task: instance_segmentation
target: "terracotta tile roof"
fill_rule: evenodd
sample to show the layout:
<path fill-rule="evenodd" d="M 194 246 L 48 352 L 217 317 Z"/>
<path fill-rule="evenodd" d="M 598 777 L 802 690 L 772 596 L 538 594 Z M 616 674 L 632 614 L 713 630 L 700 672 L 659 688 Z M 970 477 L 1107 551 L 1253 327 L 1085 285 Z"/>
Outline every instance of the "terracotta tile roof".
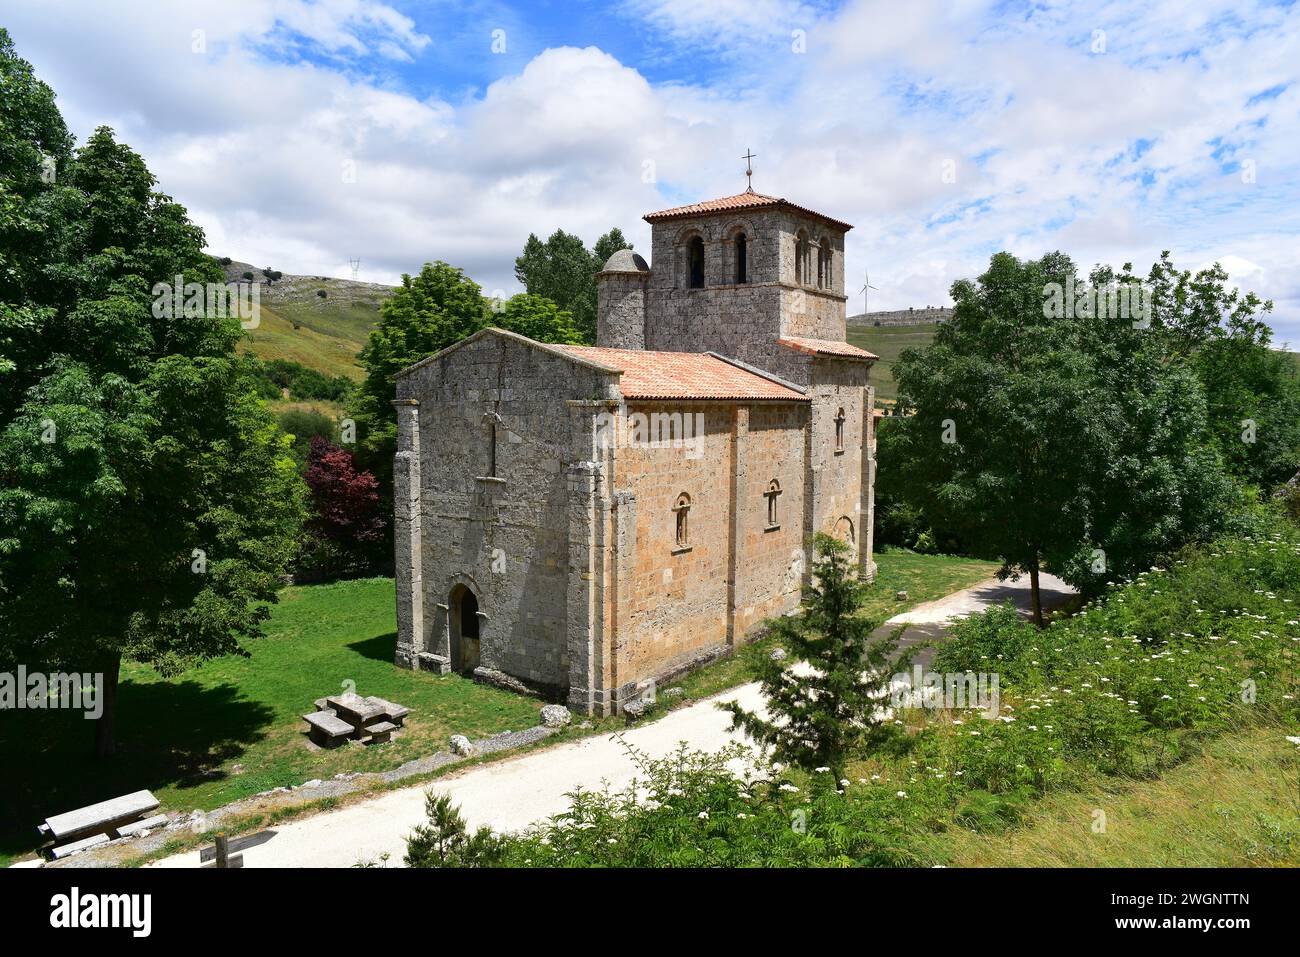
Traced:
<path fill-rule="evenodd" d="M 846 231 L 852 229 L 852 225 L 791 202 L 785 199 L 752 192 L 745 192 L 734 195 L 667 209 L 647 214 L 642 218 L 648 222 L 653 223 L 717 212 L 724 212 L 732 210 L 778 208 L 785 208 L 804 215 L 815 217 Z"/>
<path fill-rule="evenodd" d="M 870 360 L 877 360 L 878 356 L 860 348 L 841 341 L 791 337 L 782 337 L 777 340 L 781 345 L 811 354 Z"/>
<path fill-rule="evenodd" d="M 707 354 L 616 349 L 586 346 L 555 346 L 579 358 L 621 371 L 619 386 L 624 397 L 631 399 L 687 399 L 809 401 L 806 396 L 777 382 Z"/>

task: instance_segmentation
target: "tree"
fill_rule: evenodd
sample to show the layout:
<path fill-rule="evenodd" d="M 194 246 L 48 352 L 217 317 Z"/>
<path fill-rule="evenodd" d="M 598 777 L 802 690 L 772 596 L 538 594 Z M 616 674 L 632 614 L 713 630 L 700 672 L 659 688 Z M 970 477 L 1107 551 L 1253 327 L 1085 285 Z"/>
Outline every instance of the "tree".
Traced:
<path fill-rule="evenodd" d="M 814 538 L 817 555 L 813 584 L 806 591 L 801 615 L 772 619 L 769 629 L 787 652 L 790 665 L 806 662 L 809 668 L 791 667 L 766 655 L 759 658 L 757 672 L 770 718 L 749 712 L 735 701 L 718 706 L 732 715 L 732 730 L 741 730 L 757 742 L 772 749 L 777 760 L 809 770 L 828 766 L 839 780 L 852 753 L 879 745 L 890 732 L 883 706 L 894 673 L 907 667 L 907 656 L 894 658 L 895 639 L 870 640 L 877 623 L 858 615 L 866 585 L 859 580 L 846 544 L 820 533 Z"/>
<path fill-rule="evenodd" d="M 363 465 L 379 478 L 386 497 L 391 486 L 392 457 L 396 450 L 396 416 L 390 402 L 395 398 L 395 374 L 427 356 L 432 355 L 489 325 L 490 308 L 479 287 L 459 269 L 441 261 L 425 264 L 417 276 L 403 275 L 401 286 L 381 304 L 380 320 L 358 357 L 367 374 L 357 390 L 358 451 Z"/>
<path fill-rule="evenodd" d="M 954 318 L 941 326 L 928 350 L 907 350 L 894 368 L 903 402 L 913 413 L 897 422 L 895 467 L 911 477 L 913 494 L 934 526 L 958 536 L 978 553 L 998 556 L 1004 563 L 1001 574 L 1029 573 L 1036 623 L 1042 624 L 1039 572 L 1050 570 L 1085 588 L 1149 565 L 1160 552 L 1211 532 L 1232 492 L 1209 436 L 1204 395 L 1194 375 L 1184 365 L 1169 361 L 1164 338 L 1136 325 L 1130 316 L 1081 314 L 1079 310 L 1050 308 L 1049 290 L 1085 288 L 1069 258 L 1057 252 L 1026 263 L 1000 252 L 976 281 L 960 280 L 952 286 Z"/>
<path fill-rule="evenodd" d="M 221 281 L 220 267 L 203 252 L 203 235 L 178 204 L 159 192 L 141 158 L 101 127 L 74 156 L 56 157 L 57 177 L 23 181 L 26 194 L 3 190 L 3 203 L 18 214 L 6 225 L 39 223 L 36 257 L 26 255 L 11 228 L 1 235 L 3 343 L 22 359 L 0 374 L 0 658 L 34 667 L 103 673 L 104 716 L 95 724 L 97 754 L 115 751 L 115 702 L 121 660 L 146 662 L 168 675 L 211 656 L 243 652 L 241 640 L 259 635 L 301 522 L 304 490 L 279 430 L 257 398 L 253 367 L 234 353 L 242 333 L 236 319 L 219 318 L 211 308 L 202 317 L 170 318 L 154 314 L 155 283 Z M 0 30 L 0 76 L 7 87 L 0 101 L 0 158 L 29 166 L 32 117 L 43 117 L 41 150 L 62 141 L 44 93 Z"/>
<path fill-rule="evenodd" d="M 437 795 L 430 790 L 426 795 L 426 823 L 419 825 L 407 840 L 406 866 L 414 868 L 440 868 L 493 867 L 502 863 L 507 843 L 494 835 L 488 827 L 481 827 L 471 835 L 457 807 L 453 805 L 449 795 Z"/>
<path fill-rule="evenodd" d="M 561 310 L 554 302 L 541 296 L 524 293 L 517 295 L 506 301 L 501 311 L 493 315 L 493 324 L 500 328 L 520 334 L 541 342 L 568 344 L 581 344 L 582 338 L 571 313 Z"/>
<path fill-rule="evenodd" d="M 593 251 L 588 252 L 579 236 L 556 230 L 543 244 L 534 233 L 529 235 L 521 256 L 516 259 L 515 276 L 530 294 L 543 296 L 555 302 L 559 308 L 572 314 L 583 342 L 595 342 L 597 301 L 595 277 L 612 254 L 619 249 L 631 247 L 619 229 L 614 228 L 598 239 Z"/>
<path fill-rule="evenodd" d="M 324 438 L 315 435 L 311 440 L 304 479 L 311 492 L 313 509 L 307 527 L 314 533 L 333 542 L 345 551 L 361 557 L 372 554 L 377 544 L 383 541 L 386 522 L 380 510 L 380 498 L 377 481 L 371 473 L 357 470 L 350 452 L 333 445 Z"/>
<path fill-rule="evenodd" d="M 1290 356 L 1270 348 L 1272 331 L 1261 317 L 1272 311 L 1272 302 L 1227 286 L 1227 272 L 1217 263 L 1196 272 L 1176 269 L 1165 250 L 1149 272 L 1147 282 L 1152 291 L 1151 331 L 1163 340 L 1170 360 L 1189 364 L 1205 390 L 1210 432 L 1230 475 L 1266 490 L 1288 479 L 1300 466 L 1300 380 Z M 1104 271 L 1097 277 L 1103 281 L 1110 277 Z"/>

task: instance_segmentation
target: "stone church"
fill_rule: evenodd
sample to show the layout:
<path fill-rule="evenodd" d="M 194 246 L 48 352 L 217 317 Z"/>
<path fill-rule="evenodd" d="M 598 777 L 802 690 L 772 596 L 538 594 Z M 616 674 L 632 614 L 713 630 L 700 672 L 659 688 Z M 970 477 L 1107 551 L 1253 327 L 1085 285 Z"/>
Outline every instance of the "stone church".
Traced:
<path fill-rule="evenodd" d="M 614 254 L 598 275 L 598 341 L 589 347 L 551 345 L 490 328 L 412 366 L 397 376 L 398 448 L 395 465 L 398 632 L 397 665 L 445 673 L 453 669 L 505 687 L 540 692 L 584 713 L 610 714 L 654 691 L 654 686 L 733 650 L 766 618 L 796 609 L 809 572 L 812 535 L 823 531 L 849 543 L 865 575 L 871 576 L 874 458 L 872 364 L 877 357 L 845 342 L 845 223 L 788 201 L 747 190 L 741 194 L 652 213 L 652 265 L 629 249 Z"/>

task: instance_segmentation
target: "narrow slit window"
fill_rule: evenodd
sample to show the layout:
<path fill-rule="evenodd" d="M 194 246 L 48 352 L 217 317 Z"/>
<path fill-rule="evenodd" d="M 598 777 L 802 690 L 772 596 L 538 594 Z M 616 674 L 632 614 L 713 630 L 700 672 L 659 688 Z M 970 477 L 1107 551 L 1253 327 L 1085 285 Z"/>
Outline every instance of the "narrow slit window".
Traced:
<path fill-rule="evenodd" d="M 675 514 L 676 534 L 675 540 L 677 548 L 689 547 L 689 515 L 691 504 L 690 496 L 683 492 L 678 498 L 673 510 Z"/>
<path fill-rule="evenodd" d="M 835 431 L 836 451 L 840 452 L 844 451 L 845 429 L 846 416 L 843 408 L 840 408 L 837 412 L 835 419 Z"/>
<path fill-rule="evenodd" d="M 778 516 L 778 499 L 781 493 L 780 482 L 774 479 L 769 484 L 765 494 L 767 501 L 767 526 L 771 528 L 779 525 Z"/>
<path fill-rule="evenodd" d="M 747 240 L 744 232 L 736 235 L 735 244 L 735 283 L 744 284 L 748 282 L 747 271 Z"/>

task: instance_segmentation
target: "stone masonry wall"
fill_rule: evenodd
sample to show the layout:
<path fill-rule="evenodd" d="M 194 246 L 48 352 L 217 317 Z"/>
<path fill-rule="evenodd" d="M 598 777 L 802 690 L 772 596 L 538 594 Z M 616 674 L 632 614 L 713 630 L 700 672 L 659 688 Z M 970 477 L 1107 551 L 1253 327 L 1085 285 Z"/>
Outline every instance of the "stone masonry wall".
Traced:
<path fill-rule="evenodd" d="M 613 475 L 621 510 L 634 509 L 635 532 L 620 540 L 624 575 L 617 580 L 619 618 L 614 622 L 611 684 L 619 704 L 640 692 L 638 684 L 652 677 L 669 675 L 728 651 L 765 618 L 798 605 L 804 520 L 802 472 L 807 405 L 803 403 L 633 403 L 628 413 L 702 414 L 704 435 L 698 448 L 620 447 Z M 679 548 L 675 507 L 682 492 L 690 496 L 688 545 Z M 776 527 L 768 527 L 765 491 L 773 478 L 781 483 Z"/>
<path fill-rule="evenodd" d="M 465 585 L 477 596 L 480 612 L 480 670 L 505 673 L 546 690 L 556 691 L 568 686 L 567 625 L 567 586 L 569 570 L 569 489 L 566 471 L 573 443 L 566 397 L 608 395 L 614 378 L 514 339 L 494 335 L 480 338 L 399 379 L 399 397 L 419 402 L 422 558 L 417 574 L 423 588 L 423 626 L 419 633 L 399 634 L 399 656 L 450 658 L 449 596 L 456 585 Z M 497 416 L 496 479 L 491 474 L 491 415 Z"/>
<path fill-rule="evenodd" d="M 807 364 L 794 359 L 776 340 L 781 336 L 844 340 L 844 232 L 815 218 L 798 216 L 779 210 L 758 210 L 742 216 L 714 214 L 652 225 L 653 270 L 645 298 L 645 349 L 686 352 L 714 351 L 800 383 L 806 383 Z M 795 263 L 799 233 L 830 246 L 829 276 L 823 288 L 816 285 L 816 255 L 813 251 L 809 275 L 798 282 Z M 696 234 L 704 240 L 705 272 L 703 288 L 689 288 L 687 243 Z M 735 235 L 742 230 L 747 237 L 748 283 L 735 283 Z"/>
<path fill-rule="evenodd" d="M 612 685 L 615 689 L 657 674 L 698 654 L 716 653 L 727 648 L 728 616 L 728 587 L 733 405 L 724 403 L 634 404 L 627 407 L 630 414 L 673 413 L 704 416 L 703 437 L 698 448 L 655 448 L 640 444 L 619 448 L 613 487 L 635 503 L 635 533 L 624 545 L 633 549 L 617 587 L 628 594 L 623 618 L 616 623 Z M 688 515 L 689 545 L 677 547 L 675 506 L 681 493 L 691 496 Z"/>
<path fill-rule="evenodd" d="M 602 272 L 597 275 L 597 344 L 607 348 L 645 349 L 645 324 L 646 290 L 651 276 L 647 273 Z"/>
<path fill-rule="evenodd" d="M 861 362 L 819 358 L 814 361 L 809 393 L 812 400 L 812 425 L 809 442 L 809 467 L 806 479 L 808 488 L 809 534 L 821 532 L 851 543 L 855 560 L 863 546 L 862 483 L 863 449 L 870 436 L 864 428 L 869 366 Z M 843 449 L 837 447 L 835 419 L 842 408 L 844 415 Z"/>

